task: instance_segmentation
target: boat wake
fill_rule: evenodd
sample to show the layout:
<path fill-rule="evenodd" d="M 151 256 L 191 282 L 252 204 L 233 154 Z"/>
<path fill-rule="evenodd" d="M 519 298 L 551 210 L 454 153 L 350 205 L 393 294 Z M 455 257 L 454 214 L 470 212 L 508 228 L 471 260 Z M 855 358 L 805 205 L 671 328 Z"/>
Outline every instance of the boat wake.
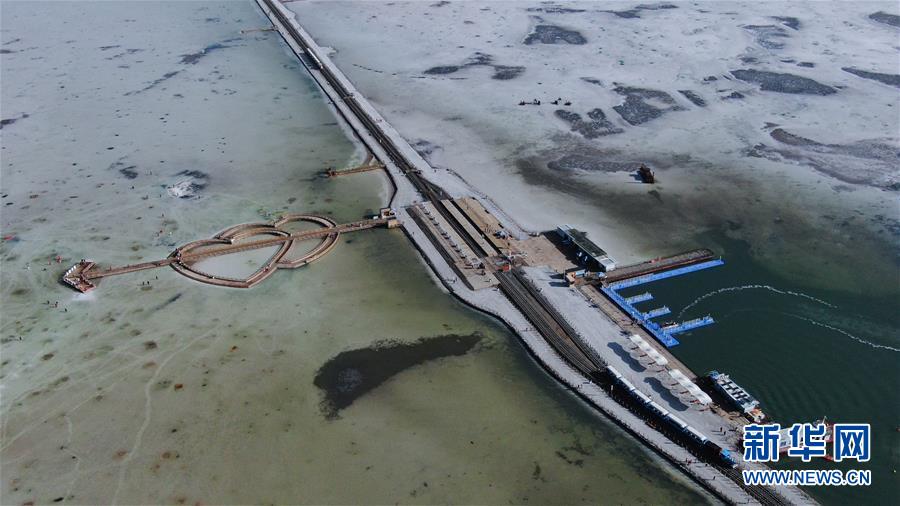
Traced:
<path fill-rule="evenodd" d="M 900 352 L 900 348 L 874 343 L 858 337 L 844 330 L 825 323 L 820 322 L 809 318 L 798 315 L 787 313 L 781 313 L 787 316 L 802 320 L 814 325 L 838 332 L 853 340 L 874 348 L 888 350 L 896 352 Z"/>
<path fill-rule="evenodd" d="M 677 318 L 681 319 L 684 313 L 704 300 L 715 295 L 726 292 L 739 291 L 754 289 L 762 289 L 777 293 L 782 295 L 786 295 L 803 298 L 812 301 L 830 308 L 834 308 L 837 306 L 807 294 L 778 289 L 769 285 L 744 285 L 740 286 L 722 288 L 708 293 L 701 296 L 686 306 L 678 313 Z"/>

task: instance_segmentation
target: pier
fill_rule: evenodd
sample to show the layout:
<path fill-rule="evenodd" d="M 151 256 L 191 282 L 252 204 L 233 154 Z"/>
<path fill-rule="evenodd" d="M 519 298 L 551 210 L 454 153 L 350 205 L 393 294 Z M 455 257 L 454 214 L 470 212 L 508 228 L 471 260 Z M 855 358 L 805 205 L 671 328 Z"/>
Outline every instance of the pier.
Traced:
<path fill-rule="evenodd" d="M 546 297 L 548 290 L 558 290 L 576 296 L 572 289 L 557 282 L 536 286 L 517 271 L 517 264 L 551 266 L 559 275 L 576 266 L 547 239 L 546 234 L 531 233 L 529 237 L 493 204 L 489 213 L 485 204 L 472 197 L 477 191 L 452 200 L 465 219 L 442 202 L 451 198 L 448 192 L 422 175 L 432 173 L 431 167 L 359 92 L 297 21 L 295 15 L 276 0 L 256 0 L 353 131 L 386 168 L 394 184 L 392 203 L 404 220 L 403 228 L 447 290 L 469 305 L 501 319 L 514 330 L 539 364 L 566 386 L 688 474 L 724 500 L 735 503 L 783 504 L 788 497 L 791 502 L 809 502 L 803 492 L 791 487 L 777 489 L 743 486 L 739 471 L 723 464 L 716 454 L 702 454 L 696 439 L 684 438 L 655 411 L 636 407 L 612 396 L 609 375 L 603 371 L 605 360 L 620 360 L 606 345 L 598 348 L 583 346 L 595 327 L 579 327 L 568 308 Z M 596 292 L 598 306 L 619 326 L 617 330 L 597 337 L 605 341 L 620 340 L 619 329 L 644 333 L 621 307 L 599 292 L 606 284 L 714 259 L 710 250 L 697 251 L 619 268 L 611 265 L 605 279 L 589 283 L 581 289 Z M 733 444 L 711 430 L 732 422 L 706 410 L 690 409 L 681 415 L 721 445 Z M 460 266 L 482 278 L 497 278 L 483 285 L 459 282 Z M 499 255 L 489 255 L 481 236 Z M 756 464 L 742 463 L 742 467 L 761 468 Z M 496 223 L 499 216 L 509 227 Z M 475 226 L 476 235 L 466 222 Z"/>
<path fill-rule="evenodd" d="M 633 278 L 661 271 L 714 259 L 715 255 L 711 250 L 704 248 L 687 251 L 674 255 L 663 257 L 625 266 L 619 267 L 607 275 L 604 281 L 610 283 L 628 278 Z"/>
<path fill-rule="evenodd" d="M 345 169 L 329 169 L 322 173 L 323 175 L 330 178 L 371 171 L 385 169 L 385 165 L 377 160 L 374 160 L 374 156 L 370 153 L 362 164 L 358 166 Z"/>
<path fill-rule="evenodd" d="M 652 294 L 648 292 L 643 292 L 645 293 L 640 294 L 630 297 L 625 298 L 625 301 L 629 304 L 633 305 L 639 303 L 647 301 L 654 299 L 653 298 Z"/>
<path fill-rule="evenodd" d="M 670 309 L 666 306 L 662 306 L 664 307 L 657 308 L 647 312 L 643 313 L 643 319 L 647 320 L 670 314 Z"/>
<path fill-rule="evenodd" d="M 670 334 L 685 332 L 693 329 L 712 324 L 714 323 L 714 319 L 709 315 L 703 317 L 676 324 L 672 324 L 663 326 L 662 330 Z"/>
<path fill-rule="evenodd" d="M 717 266 L 724 265 L 724 261 L 720 259 L 715 259 L 672 269 L 663 270 L 649 274 L 632 277 L 618 281 L 612 282 L 607 281 L 606 286 L 614 290 L 618 290 L 651 282 L 669 278 L 698 271 Z"/>
<path fill-rule="evenodd" d="M 703 249 L 688 252 L 658 260 L 622 267 L 624 273 L 617 269 L 605 277 L 599 279 L 593 284 L 600 284 L 596 288 L 630 317 L 636 323 L 640 325 L 659 342 L 668 348 L 680 344 L 673 334 L 684 332 L 714 323 L 714 319 L 710 316 L 675 324 L 660 325 L 650 320 L 670 313 L 669 308 L 665 306 L 646 312 L 635 309 L 635 304 L 650 300 L 654 297 L 648 292 L 625 298 L 617 292 L 624 289 L 695 272 L 725 264 L 721 258 L 714 258 L 711 250 Z"/>

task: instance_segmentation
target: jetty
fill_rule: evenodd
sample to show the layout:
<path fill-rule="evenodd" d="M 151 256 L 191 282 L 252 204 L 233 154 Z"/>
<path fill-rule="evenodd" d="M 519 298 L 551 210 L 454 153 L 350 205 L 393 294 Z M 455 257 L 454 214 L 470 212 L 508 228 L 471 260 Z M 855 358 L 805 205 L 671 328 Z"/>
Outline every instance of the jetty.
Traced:
<path fill-rule="evenodd" d="M 343 169 L 336 169 L 330 168 L 323 172 L 323 176 L 331 178 L 372 171 L 385 169 L 385 165 L 379 161 L 375 160 L 373 154 L 369 153 L 365 161 L 361 165 L 354 167 Z"/>
<path fill-rule="evenodd" d="M 811 499 L 796 487 L 750 487 L 743 484 L 739 470 L 765 466 L 734 460 L 736 442 L 717 432 L 722 425 L 738 430 L 741 424 L 710 403 L 675 360 L 669 360 L 664 347 L 647 354 L 656 364 L 652 370 L 622 365 L 623 336 L 636 329 L 635 320 L 599 290 L 617 290 L 606 285 L 716 259 L 709 249 L 618 268 L 609 256 L 592 249 L 580 257 L 601 269 L 583 286 L 595 292 L 601 301 L 591 306 L 591 298 L 563 282 L 567 270 L 586 271 L 550 239 L 552 232 L 524 232 L 508 215 L 474 189 L 462 184 L 451 186 L 452 194 L 425 176 L 436 172 L 359 92 L 285 6 L 279 0 L 255 0 L 361 142 L 382 163 L 394 186 L 391 203 L 403 223 L 402 228 L 447 290 L 468 305 L 500 319 L 513 330 L 538 364 L 566 387 L 702 485 L 726 502 L 757 504 L 811 503 Z M 691 394 L 686 406 L 675 408 L 696 434 L 688 435 L 665 408 L 657 410 L 668 397 L 658 397 L 645 404 L 620 395 L 616 374 L 645 389 L 650 376 L 659 372 L 659 367 L 667 367 L 664 380 Z M 575 229 L 566 227 L 574 246 L 587 244 Z M 553 278 L 534 281 L 535 269 L 551 269 Z M 646 346 L 658 346 L 647 333 Z"/>

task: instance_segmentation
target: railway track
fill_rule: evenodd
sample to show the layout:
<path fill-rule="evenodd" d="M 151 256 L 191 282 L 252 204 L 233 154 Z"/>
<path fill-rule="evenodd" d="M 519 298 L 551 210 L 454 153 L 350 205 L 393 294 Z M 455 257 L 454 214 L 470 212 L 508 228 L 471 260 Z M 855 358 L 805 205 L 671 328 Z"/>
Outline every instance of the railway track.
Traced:
<path fill-rule="evenodd" d="M 525 285 L 513 274 L 508 272 L 498 272 L 497 276 L 502 290 L 524 314 L 540 333 L 562 357 L 583 374 L 587 375 L 598 369 L 591 359 L 580 350 L 566 331 L 547 309 L 540 304 L 529 292 Z"/>
<path fill-rule="evenodd" d="M 310 71 L 314 70 L 319 72 L 366 130 L 375 140 L 390 159 L 400 170 L 423 197 L 433 203 L 435 207 L 473 251 L 480 251 L 480 247 L 465 232 L 448 211 L 438 202 L 451 197 L 442 188 L 428 181 L 419 174 L 419 170 L 408 161 L 393 141 L 383 133 L 381 129 L 328 67 L 322 64 L 303 35 L 299 33 L 293 25 L 275 4 L 277 0 L 262 0 L 284 28 L 302 49 L 315 69 L 310 68 L 310 64 L 301 57 L 301 61 Z M 345 118 L 360 140 L 367 145 L 365 133 L 357 130 L 350 118 Z M 327 97 L 329 92 L 323 88 Z"/>
<path fill-rule="evenodd" d="M 294 27 L 275 4 L 277 0 L 258 0 L 264 3 L 295 42 L 300 46 L 310 63 L 299 54 L 301 62 L 310 72 L 314 70 L 320 73 L 355 117 L 420 194 L 432 204 L 474 252 L 481 251 L 480 247 L 466 232 L 450 213 L 438 202 L 451 197 L 442 188 L 428 181 L 420 175 L 419 170 L 409 162 L 395 144 L 382 130 L 328 67 L 322 64 L 308 42 Z M 561 356 L 590 379 L 603 367 L 590 358 L 579 346 L 570 332 L 574 332 L 562 318 L 562 325 L 513 273 L 506 272 L 494 272 L 500 283 L 500 287 Z M 756 500 L 765 505 L 780 505 L 786 503 L 778 496 L 764 487 L 748 487 L 744 485 L 739 471 L 718 465 L 712 464 L 724 474 L 741 486 Z M 357 130 L 350 118 L 344 117 L 362 142 L 368 145 L 365 134 Z M 326 95 L 330 95 L 325 87 L 318 83 Z M 338 108 L 339 114 L 345 114 Z"/>

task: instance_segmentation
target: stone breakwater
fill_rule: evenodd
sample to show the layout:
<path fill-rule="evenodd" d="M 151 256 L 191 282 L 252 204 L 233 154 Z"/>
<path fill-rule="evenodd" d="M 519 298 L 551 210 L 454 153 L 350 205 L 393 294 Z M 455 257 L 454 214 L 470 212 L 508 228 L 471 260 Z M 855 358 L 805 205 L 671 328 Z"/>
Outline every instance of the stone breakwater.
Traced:
<path fill-rule="evenodd" d="M 275 0 L 257 0 L 257 2 L 310 72 L 345 120 L 376 157 L 383 162 L 394 184 L 394 192 L 391 202 L 403 224 L 403 228 L 443 286 L 467 305 L 500 319 L 514 332 L 541 366 L 568 388 L 595 407 L 700 484 L 723 499 L 733 503 L 756 503 L 755 499 L 731 480 L 712 467 L 696 461 L 687 450 L 674 444 L 615 401 L 561 358 L 511 302 L 495 289 L 473 291 L 457 281 L 457 276 L 409 214 L 406 207 L 421 198 L 406 176 L 390 158 L 373 133 L 369 131 L 346 103 L 349 98 L 378 130 L 378 137 L 389 139 L 408 165 L 413 166 L 432 183 L 441 185 L 445 191 L 455 196 L 478 194 L 463 182 L 449 175 L 431 176 L 438 174 L 360 94 L 296 20 L 295 15 Z M 785 501 L 798 504 L 813 503 L 811 499 L 798 489 L 785 488 L 778 491 Z M 322 70 L 327 72 L 347 93 L 342 97 L 332 86 Z M 496 214 L 510 230 L 521 232 L 520 228 L 501 213 Z"/>

